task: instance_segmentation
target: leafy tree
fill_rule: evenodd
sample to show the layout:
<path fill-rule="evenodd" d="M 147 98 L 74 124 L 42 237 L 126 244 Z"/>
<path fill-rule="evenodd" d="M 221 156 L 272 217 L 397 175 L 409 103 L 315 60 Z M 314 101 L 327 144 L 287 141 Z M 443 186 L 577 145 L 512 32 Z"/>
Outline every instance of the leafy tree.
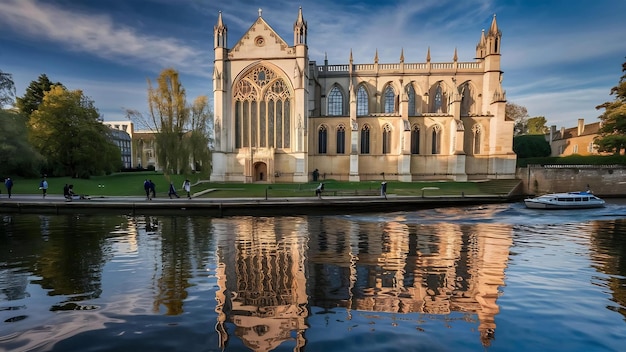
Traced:
<path fill-rule="evenodd" d="M 515 121 L 514 130 L 514 136 L 522 135 L 527 133 L 527 120 L 529 116 L 526 108 L 522 106 L 512 103 L 507 103 L 505 107 L 505 118 L 510 121 Z"/>
<path fill-rule="evenodd" d="M 109 129 L 101 123 L 99 114 L 92 100 L 84 96 L 81 90 L 68 91 L 63 86 L 52 86 L 51 90 L 45 93 L 42 102 L 32 115 L 29 122 L 29 137 L 32 144 L 46 159 L 48 163 L 48 171 L 52 174 L 86 178 L 90 176 L 116 171 L 121 168 L 121 156 L 119 148 L 112 143 L 109 138 Z"/>
<path fill-rule="evenodd" d="M 545 157 L 550 156 L 551 152 L 551 148 L 549 142 L 545 139 L 544 135 L 536 135 L 529 134 L 525 135 L 515 136 L 513 139 L 513 149 L 519 158 L 541 157 Z"/>
<path fill-rule="evenodd" d="M 615 96 L 615 100 L 611 102 L 606 102 L 596 107 L 596 109 L 605 109 L 604 113 L 598 117 L 602 120 L 602 126 L 600 129 L 600 137 L 596 138 L 595 143 L 598 147 L 598 150 L 602 152 L 611 152 L 615 154 L 620 154 L 622 149 L 626 149 L 626 73 L 620 77 L 618 85 L 612 88 L 610 94 Z M 622 72 L 626 72 L 626 62 L 622 64 Z"/>
<path fill-rule="evenodd" d="M 148 91 L 149 113 L 147 117 L 135 110 L 127 110 L 127 117 L 142 127 L 152 130 L 155 134 L 156 150 L 156 158 L 166 174 L 173 173 L 188 173 L 190 169 L 190 163 L 194 165 L 194 169 L 210 164 L 210 154 L 209 150 L 211 123 L 211 116 L 208 106 L 208 98 L 204 96 L 197 97 L 192 105 L 187 104 L 185 90 L 180 82 L 178 72 L 170 67 L 163 70 L 157 79 L 155 88 L 148 80 Z"/>
<path fill-rule="evenodd" d="M 11 175 L 27 177 L 32 177 L 37 176 L 43 159 L 28 142 L 27 129 L 26 121 L 25 117 L 14 111 L 6 110 L 0 110 L 0 119 L 2 127 L 0 130 L 0 175 L 7 176 Z"/>
<path fill-rule="evenodd" d="M 15 87 L 14 83 L 12 79 L 12 75 L 4 72 L 0 69 L 0 109 L 6 105 L 11 105 L 15 96 Z"/>
<path fill-rule="evenodd" d="M 30 117 L 34 111 L 38 109 L 39 105 L 42 103 L 45 93 L 51 90 L 52 86 L 64 86 L 60 82 L 55 83 L 51 82 L 46 74 L 41 74 L 36 81 L 31 81 L 23 97 L 17 97 L 17 106 L 19 110 L 27 116 Z"/>
<path fill-rule="evenodd" d="M 527 133 L 530 134 L 534 135 L 539 134 L 544 135 L 548 133 L 549 129 L 546 125 L 547 121 L 545 117 L 543 116 L 536 116 L 538 117 L 534 117 L 527 120 Z"/>

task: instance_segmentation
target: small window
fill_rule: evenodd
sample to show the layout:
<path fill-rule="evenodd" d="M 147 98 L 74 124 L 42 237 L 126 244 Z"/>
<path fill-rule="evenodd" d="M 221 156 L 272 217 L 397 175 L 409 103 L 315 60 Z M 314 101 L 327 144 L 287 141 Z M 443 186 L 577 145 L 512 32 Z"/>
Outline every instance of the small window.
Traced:
<path fill-rule="evenodd" d="M 361 131 L 361 154 L 369 154 L 370 152 L 370 129 L 368 125 L 364 125 Z"/>
<path fill-rule="evenodd" d="M 325 126 L 320 126 L 319 130 L 318 131 L 318 153 L 321 154 L 326 154 L 327 152 L 327 130 Z"/>
<path fill-rule="evenodd" d="M 382 134 L 383 140 L 383 148 L 382 153 L 385 154 L 389 154 L 391 150 L 391 129 L 390 127 L 387 123 L 383 128 Z"/>
<path fill-rule="evenodd" d="M 339 125 L 337 131 L 337 154 L 345 154 L 345 128 L 343 125 Z"/>

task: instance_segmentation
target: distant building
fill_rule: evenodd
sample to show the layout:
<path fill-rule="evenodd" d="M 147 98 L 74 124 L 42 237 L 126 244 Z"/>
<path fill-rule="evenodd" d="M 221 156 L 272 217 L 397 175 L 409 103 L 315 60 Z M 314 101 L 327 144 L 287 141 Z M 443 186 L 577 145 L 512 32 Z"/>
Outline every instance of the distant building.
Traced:
<path fill-rule="evenodd" d="M 112 141 L 120 148 L 123 167 L 127 169 L 133 167 L 133 150 L 132 145 L 133 129 L 133 125 L 132 121 L 107 121 L 102 123 L 111 128 L 112 134 Z"/>
<path fill-rule="evenodd" d="M 603 154 L 598 152 L 597 148 L 594 143 L 594 139 L 599 136 L 599 131 L 601 127 L 601 122 L 597 122 L 589 124 L 584 124 L 584 119 L 578 119 L 578 123 L 576 127 L 568 128 L 561 127 L 557 132 L 556 126 L 552 124 L 550 131 L 547 137 L 551 147 L 551 156 L 567 156 L 576 154 L 579 155 L 596 155 Z"/>
<path fill-rule="evenodd" d="M 142 168 L 146 169 L 152 167 L 156 170 L 160 170 L 156 156 L 156 136 L 154 132 L 146 130 L 136 131 L 133 136 L 133 148 L 134 146 L 133 161 L 134 165 L 138 168 Z"/>

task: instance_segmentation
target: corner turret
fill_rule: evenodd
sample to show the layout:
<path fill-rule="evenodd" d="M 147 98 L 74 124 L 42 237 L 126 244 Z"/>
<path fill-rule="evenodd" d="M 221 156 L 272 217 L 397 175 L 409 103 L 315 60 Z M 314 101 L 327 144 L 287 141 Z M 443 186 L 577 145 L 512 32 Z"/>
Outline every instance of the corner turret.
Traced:
<path fill-rule="evenodd" d="M 302 11 L 302 7 L 299 7 L 298 17 L 294 25 L 294 46 L 300 45 L 302 44 L 307 45 L 307 24 L 305 20 L 304 22 Z"/>
<path fill-rule="evenodd" d="M 214 48 L 226 48 L 227 46 L 227 28 L 224 24 L 222 18 L 222 12 L 220 11 L 218 15 L 218 19 L 217 23 L 214 27 Z"/>

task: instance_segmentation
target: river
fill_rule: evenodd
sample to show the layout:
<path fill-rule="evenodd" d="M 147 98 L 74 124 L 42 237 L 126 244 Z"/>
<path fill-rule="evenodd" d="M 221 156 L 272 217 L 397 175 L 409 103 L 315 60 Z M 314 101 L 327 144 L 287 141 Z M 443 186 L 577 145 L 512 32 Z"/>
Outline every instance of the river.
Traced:
<path fill-rule="evenodd" d="M 611 199 L 604 209 L 545 211 L 527 209 L 520 203 L 399 212 L 327 216 L 234 217 L 214 218 L 192 215 L 151 216 L 110 214 L 66 214 L 62 215 L 0 214 L 0 351 L 247 351 L 561 351 L 620 351 L 626 339 L 626 204 Z"/>

